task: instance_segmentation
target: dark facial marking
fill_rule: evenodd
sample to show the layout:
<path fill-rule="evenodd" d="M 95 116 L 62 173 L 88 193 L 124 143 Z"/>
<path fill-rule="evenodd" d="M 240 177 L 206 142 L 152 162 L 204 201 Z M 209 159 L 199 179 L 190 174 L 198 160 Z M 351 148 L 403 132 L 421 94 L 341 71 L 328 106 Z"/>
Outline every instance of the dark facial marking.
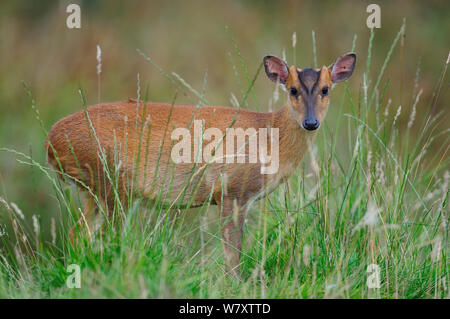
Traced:
<path fill-rule="evenodd" d="M 315 113 L 314 98 L 317 86 L 321 75 L 321 71 L 316 71 L 310 68 L 305 68 L 301 72 L 297 72 L 301 88 L 300 92 L 305 103 L 305 117 L 303 121 L 302 126 L 307 130 L 313 131 L 317 129 L 320 125 Z"/>
<path fill-rule="evenodd" d="M 302 87 L 306 92 L 308 95 L 312 93 L 317 85 L 318 82 L 320 78 L 321 73 L 320 69 L 319 71 L 315 71 L 315 70 L 310 68 L 306 68 L 301 71 L 302 72 L 296 72 L 298 73 L 298 77 Z"/>

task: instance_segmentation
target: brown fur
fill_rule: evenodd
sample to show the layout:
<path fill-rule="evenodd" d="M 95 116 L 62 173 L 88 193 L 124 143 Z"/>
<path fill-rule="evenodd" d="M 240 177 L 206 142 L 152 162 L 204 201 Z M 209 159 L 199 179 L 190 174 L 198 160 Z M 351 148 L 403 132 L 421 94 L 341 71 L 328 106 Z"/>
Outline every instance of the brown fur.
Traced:
<path fill-rule="evenodd" d="M 83 184 L 103 199 L 110 210 L 114 203 L 114 193 L 99 157 L 100 152 L 99 143 L 104 152 L 109 168 L 119 167 L 118 176 L 118 189 L 121 202 L 126 204 L 130 193 L 134 195 L 151 199 L 156 199 L 159 190 L 163 190 L 163 200 L 172 205 L 174 201 L 182 205 L 187 204 L 190 199 L 193 205 L 200 205 L 211 198 L 212 203 L 219 205 L 223 217 L 229 217 L 222 231 L 223 243 L 227 266 L 236 274 L 239 265 L 244 215 L 253 201 L 270 192 L 289 177 L 302 159 L 316 132 L 305 131 L 300 125 L 305 116 L 304 98 L 301 94 L 297 97 L 290 96 L 287 104 L 280 110 L 270 113 L 257 112 L 227 107 L 209 106 L 198 107 L 185 105 L 173 105 L 161 103 L 140 103 L 138 108 L 136 100 L 98 104 L 68 116 L 57 122 L 49 132 L 47 148 L 49 163 L 60 173 L 60 177 L 72 179 L 83 189 Z M 264 175 L 260 173 L 260 164 L 240 163 L 182 164 L 175 165 L 170 158 L 171 149 L 174 143 L 171 139 L 171 133 L 174 128 L 190 128 L 193 119 L 204 120 L 205 128 L 213 127 L 218 128 L 224 133 L 227 127 L 242 128 L 264 128 L 271 127 L 279 129 L 279 169 L 276 174 Z M 317 117 L 321 123 L 325 116 L 328 104 L 328 96 L 324 97 L 317 95 L 314 101 Z M 298 74 L 301 69 L 292 66 L 285 84 L 286 88 L 295 87 L 301 89 Z M 323 66 L 316 86 L 332 86 L 331 69 Z M 235 210 L 238 218 L 231 218 Z"/>

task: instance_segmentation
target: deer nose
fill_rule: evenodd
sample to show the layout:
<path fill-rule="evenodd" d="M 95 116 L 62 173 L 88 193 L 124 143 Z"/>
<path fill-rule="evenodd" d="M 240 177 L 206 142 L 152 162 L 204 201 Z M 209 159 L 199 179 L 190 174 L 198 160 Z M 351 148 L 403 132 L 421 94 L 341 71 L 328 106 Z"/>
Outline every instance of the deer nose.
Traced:
<path fill-rule="evenodd" d="M 310 131 L 316 130 L 320 125 L 320 124 L 317 118 L 306 118 L 303 122 L 303 128 Z"/>

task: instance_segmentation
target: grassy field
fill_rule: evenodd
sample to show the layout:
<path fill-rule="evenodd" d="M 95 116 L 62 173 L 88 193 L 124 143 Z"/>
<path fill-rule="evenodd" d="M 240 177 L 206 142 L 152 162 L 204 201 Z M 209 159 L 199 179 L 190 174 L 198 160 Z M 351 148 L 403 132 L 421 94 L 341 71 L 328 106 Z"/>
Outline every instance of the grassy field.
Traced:
<path fill-rule="evenodd" d="M 355 50 L 358 54 L 356 76 L 333 90 L 329 112 L 314 145 L 289 182 L 255 204 L 248 213 L 242 255 L 243 278 L 240 282 L 225 273 L 220 234 L 221 221 L 216 207 L 207 205 L 193 209 L 166 208 L 160 200 L 150 203 L 139 200 L 122 209 L 116 204 L 113 219 L 104 223 L 90 240 L 86 226 L 77 230 L 75 245 L 68 240 L 68 231 L 79 217 L 82 195 L 76 188 L 60 181 L 46 163 L 42 145 L 49 127 L 59 114 L 51 115 L 51 110 L 42 110 L 39 102 L 46 89 L 25 85 L 22 94 L 27 104 L 26 111 L 36 124 L 20 123 L 43 141 L 37 148 L 7 142 L 6 134 L 1 140 L 0 205 L 1 222 L 0 253 L 0 297 L 5 298 L 372 298 L 449 298 L 448 237 L 449 129 L 446 111 L 448 104 L 448 46 L 439 61 L 429 62 L 426 56 L 420 64 L 416 55 L 410 64 L 411 54 L 405 48 L 406 23 L 397 17 L 397 25 L 384 35 L 390 42 L 377 44 L 377 30 L 361 40 L 355 34 L 340 50 L 344 52 Z M 283 92 L 271 91 L 258 72 L 259 61 L 247 63 L 246 43 L 232 26 L 221 33 L 222 40 L 228 43 L 230 65 L 208 70 L 206 77 L 203 68 L 194 75 L 188 74 L 185 82 L 179 81 L 171 70 L 184 77 L 183 68 L 175 69 L 162 59 L 157 59 L 160 72 L 150 63 L 145 48 L 139 57 L 153 73 L 151 79 L 134 76 L 127 85 L 135 89 L 130 94 L 152 97 L 163 81 L 151 85 L 156 78 L 174 80 L 165 82 L 164 92 L 186 93 L 188 100 L 198 104 L 198 96 L 216 90 L 221 82 L 215 77 L 223 68 L 236 84 L 234 91 L 243 107 L 254 108 L 258 105 L 278 107 L 286 101 Z M 96 103 L 98 96 L 114 97 L 115 78 L 97 87 L 97 78 L 94 72 L 75 88 L 60 88 L 58 102 L 76 101 L 81 110 L 85 96 L 75 91 L 87 85 L 88 104 Z M 321 38 L 321 32 L 310 34 L 308 28 L 308 39 L 303 35 L 294 49 L 290 43 L 291 32 L 284 42 L 289 62 L 310 55 L 311 65 L 332 58 L 317 46 Z M 68 288 L 66 283 L 72 272 L 67 269 L 74 263 L 81 268 L 81 288 Z M 380 287 L 371 289 L 367 284 L 373 274 L 372 264 L 379 268 Z M 431 84 L 421 78 L 428 66 L 434 70 Z M 17 166 L 24 167 L 19 175 L 11 177 L 8 168 Z M 181 60 L 177 65 L 185 63 L 202 64 L 198 61 Z M 95 72 L 95 53 L 90 67 Z M 4 121 L 3 132 L 11 125 Z M 261 87 L 267 94 L 258 94 Z M 47 193 L 42 200 L 42 188 Z M 8 99 L 6 92 L 1 98 Z"/>

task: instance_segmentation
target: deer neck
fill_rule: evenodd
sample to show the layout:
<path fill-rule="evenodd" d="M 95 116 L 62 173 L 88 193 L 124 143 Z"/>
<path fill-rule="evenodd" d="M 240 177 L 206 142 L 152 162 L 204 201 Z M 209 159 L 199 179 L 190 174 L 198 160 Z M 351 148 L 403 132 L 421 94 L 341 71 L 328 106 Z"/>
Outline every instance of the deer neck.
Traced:
<path fill-rule="evenodd" d="M 273 127 L 279 128 L 279 148 L 280 170 L 283 175 L 290 175 L 300 163 L 304 156 L 307 152 L 314 139 L 317 131 L 309 132 L 302 128 L 297 120 L 294 116 L 290 105 L 286 104 L 284 107 L 278 110 L 273 113 Z"/>

